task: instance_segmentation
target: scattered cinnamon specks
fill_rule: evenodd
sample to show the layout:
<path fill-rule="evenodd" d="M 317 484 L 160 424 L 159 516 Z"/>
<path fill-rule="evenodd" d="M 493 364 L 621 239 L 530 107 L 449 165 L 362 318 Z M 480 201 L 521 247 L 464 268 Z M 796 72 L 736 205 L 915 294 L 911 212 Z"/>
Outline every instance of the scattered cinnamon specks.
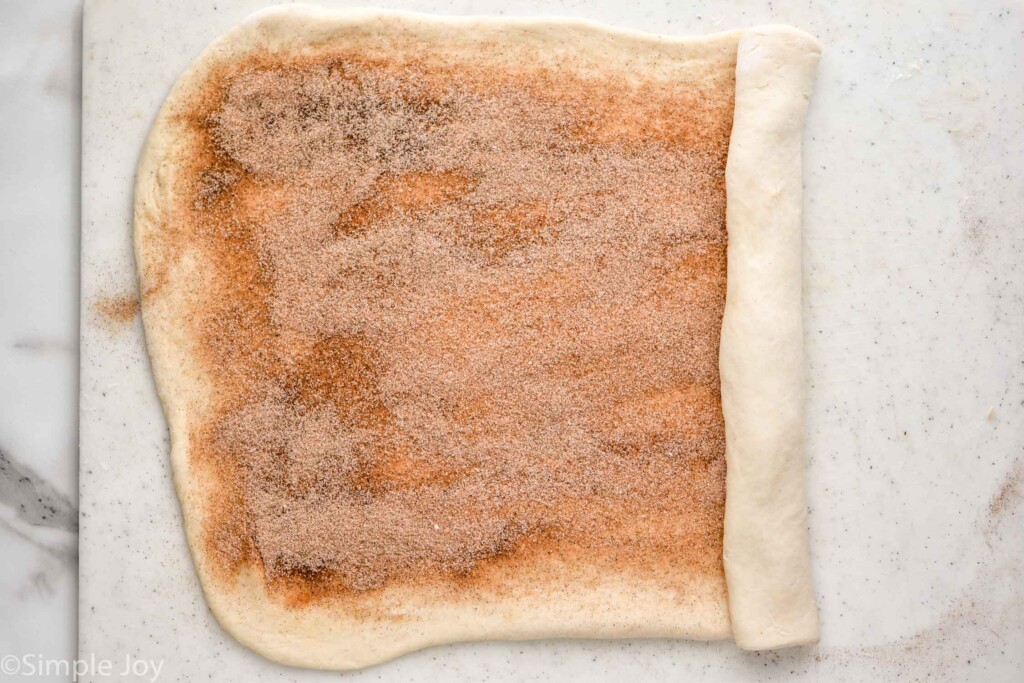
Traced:
<path fill-rule="evenodd" d="M 993 498 L 989 506 L 990 517 L 998 517 L 1017 504 L 1024 498 L 1024 461 L 1019 461 L 1006 476 L 997 493 Z"/>
<path fill-rule="evenodd" d="M 93 302 L 93 309 L 98 313 L 109 323 L 120 325 L 126 324 L 132 321 L 138 313 L 140 306 L 138 298 L 135 294 L 122 295 L 124 296 L 103 297 Z"/>

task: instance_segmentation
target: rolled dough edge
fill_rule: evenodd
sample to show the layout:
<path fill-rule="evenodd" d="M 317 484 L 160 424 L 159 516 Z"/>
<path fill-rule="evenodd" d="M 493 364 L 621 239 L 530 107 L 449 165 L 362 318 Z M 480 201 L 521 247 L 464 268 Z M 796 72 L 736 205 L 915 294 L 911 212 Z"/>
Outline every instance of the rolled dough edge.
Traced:
<path fill-rule="evenodd" d="M 820 53 L 817 40 L 800 31 L 780 25 L 747 30 L 740 39 L 737 53 L 735 111 L 726 171 L 728 244 L 727 293 L 720 348 L 721 393 L 726 430 L 727 479 L 723 555 L 734 641 L 743 649 L 768 649 L 814 643 L 820 635 L 810 568 L 803 446 L 805 389 L 801 303 L 801 134 Z"/>

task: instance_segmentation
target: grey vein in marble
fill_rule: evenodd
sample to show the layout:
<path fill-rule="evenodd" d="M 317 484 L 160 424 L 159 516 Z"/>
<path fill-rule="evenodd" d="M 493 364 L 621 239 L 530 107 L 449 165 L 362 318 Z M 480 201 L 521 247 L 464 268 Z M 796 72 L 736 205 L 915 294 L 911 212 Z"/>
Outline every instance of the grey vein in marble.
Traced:
<path fill-rule="evenodd" d="M 2 449 L 0 449 L 0 505 L 15 509 L 18 518 L 29 525 L 60 529 L 76 533 L 78 529 L 77 510 L 68 497 L 61 493 L 28 466 L 17 461 Z"/>
<path fill-rule="evenodd" d="M 66 568 L 75 568 L 78 558 L 78 510 L 70 499 L 26 465 L 17 461 L 0 448 L 0 527 L 16 535 L 60 562 Z"/>

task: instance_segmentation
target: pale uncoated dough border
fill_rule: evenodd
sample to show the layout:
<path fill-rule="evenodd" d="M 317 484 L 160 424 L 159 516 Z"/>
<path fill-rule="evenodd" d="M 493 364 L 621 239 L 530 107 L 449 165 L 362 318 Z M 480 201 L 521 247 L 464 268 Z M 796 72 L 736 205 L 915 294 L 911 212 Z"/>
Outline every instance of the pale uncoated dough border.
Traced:
<path fill-rule="evenodd" d="M 197 295 L 202 267 L 189 252 L 178 255 L 159 297 L 143 297 L 143 318 L 154 375 L 170 432 L 174 478 L 194 561 L 208 604 L 222 626 L 244 644 L 273 660 L 305 667 L 351 669 L 374 664 L 429 645 L 466 640 L 559 637 L 683 637 L 708 640 L 733 635 L 741 648 L 762 649 L 816 642 L 819 633 L 809 567 L 802 445 L 803 372 L 800 291 L 801 130 L 820 51 L 814 38 L 792 28 L 771 26 L 698 38 L 670 38 L 609 28 L 577 20 L 531 20 L 440 17 L 370 10 L 331 11 L 309 6 L 288 6 L 260 11 L 210 45 L 175 85 L 155 123 L 140 160 L 136 184 L 135 245 L 141 292 L 153 288 L 157 271 L 169 265 L 152 243 L 161 230 L 175 171 L 173 159 L 185 144 L 173 116 L 176 103 L 187 101 L 215 64 L 258 50 L 307 50 L 355 32 L 398 28 L 442 40 L 454 30 L 484 39 L 517 40 L 542 53 L 545 47 L 571 45 L 597 69 L 615 51 L 636 69 L 656 70 L 666 57 L 707 58 L 735 50 L 736 70 L 735 114 L 727 167 L 728 289 L 721 344 L 722 400 L 726 422 L 728 470 L 724 560 L 729 594 L 727 613 L 697 587 L 688 606 L 654 586 L 601 575 L 570 593 L 523 589 L 505 602 L 483 606 L 400 588 L 385 591 L 378 604 L 380 613 L 401 618 L 366 618 L 322 606 L 290 611 L 267 598 L 260 575 L 245 571 L 230 590 L 217 580 L 199 542 L 203 519 L 203 477 L 188 467 L 190 416 L 202 413 L 208 380 L 191 357 L 181 318 Z"/>

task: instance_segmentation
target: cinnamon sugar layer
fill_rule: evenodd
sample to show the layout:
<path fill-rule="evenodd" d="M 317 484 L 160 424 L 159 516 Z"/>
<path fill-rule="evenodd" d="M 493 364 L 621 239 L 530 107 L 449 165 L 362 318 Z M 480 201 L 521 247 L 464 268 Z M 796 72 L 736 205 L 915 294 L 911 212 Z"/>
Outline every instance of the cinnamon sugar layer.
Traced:
<path fill-rule="evenodd" d="M 430 578 L 453 581 L 513 553 L 565 555 L 636 572 L 667 565 L 680 575 L 720 575 L 725 469 L 717 358 L 725 291 L 725 165 L 734 100 L 731 64 L 695 83 L 575 75 L 572 67 L 510 70 L 467 61 L 372 60 L 340 52 L 310 57 L 257 57 L 218 72 L 185 116 L 196 136 L 195 161 L 179 178 L 176 235 L 210 265 L 193 322 L 197 353 L 213 384 L 213 408 L 191 436 L 192 459 L 218 481 L 203 535 L 207 550 L 228 576 L 245 562 L 257 564 L 272 587 L 301 583 L 329 595 Z"/>

